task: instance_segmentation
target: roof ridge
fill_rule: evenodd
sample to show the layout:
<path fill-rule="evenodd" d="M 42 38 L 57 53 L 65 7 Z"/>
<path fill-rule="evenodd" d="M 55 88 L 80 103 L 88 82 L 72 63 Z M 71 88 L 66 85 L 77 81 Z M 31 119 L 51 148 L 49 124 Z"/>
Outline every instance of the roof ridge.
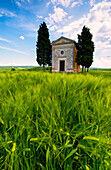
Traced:
<path fill-rule="evenodd" d="M 69 40 L 75 43 L 75 41 L 66 37 L 62 36 L 57 39 L 58 40 L 52 41 L 52 44 L 58 41 L 62 38 L 68 40 Z"/>

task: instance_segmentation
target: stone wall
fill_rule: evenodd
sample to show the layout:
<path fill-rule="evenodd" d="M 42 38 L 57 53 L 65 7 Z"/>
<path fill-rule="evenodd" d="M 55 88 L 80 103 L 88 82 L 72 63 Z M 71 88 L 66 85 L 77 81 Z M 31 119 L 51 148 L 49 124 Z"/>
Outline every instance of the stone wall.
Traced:
<path fill-rule="evenodd" d="M 76 45 L 75 41 L 72 40 L 64 37 L 62 37 L 58 39 L 57 40 L 52 42 L 52 72 L 59 72 L 60 70 L 60 62 L 61 60 L 65 60 L 65 72 L 80 72 L 80 66 L 78 66 L 76 62 L 75 63 L 77 52 Z M 61 51 L 63 51 L 63 54 L 61 54 Z"/>
<path fill-rule="evenodd" d="M 74 58 L 74 44 L 65 44 L 61 45 L 57 45 L 52 47 L 52 70 L 59 71 L 59 61 L 63 59 L 64 61 L 65 59 L 66 64 L 66 68 L 65 66 L 66 70 L 64 71 L 72 70 L 73 72 L 74 68 L 73 62 Z M 61 51 L 64 51 L 64 53 L 62 56 Z"/>

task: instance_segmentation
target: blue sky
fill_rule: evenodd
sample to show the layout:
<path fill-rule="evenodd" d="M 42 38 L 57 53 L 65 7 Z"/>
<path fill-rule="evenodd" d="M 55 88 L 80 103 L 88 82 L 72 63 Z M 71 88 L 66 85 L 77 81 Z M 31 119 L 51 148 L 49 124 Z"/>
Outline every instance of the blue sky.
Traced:
<path fill-rule="evenodd" d="M 33 65 L 37 66 L 36 57 L 36 52 L 37 30 L 39 29 L 39 25 L 44 21 L 45 21 L 49 29 L 50 38 L 51 42 L 57 39 L 61 36 L 65 36 L 65 37 L 73 39 L 77 42 L 77 34 L 80 34 L 83 27 L 85 25 L 88 27 L 93 35 L 93 40 L 95 44 L 94 61 L 92 65 L 94 67 L 111 68 L 111 0 L 0 0 L 0 65 L 4 66 L 9 65 Z"/>

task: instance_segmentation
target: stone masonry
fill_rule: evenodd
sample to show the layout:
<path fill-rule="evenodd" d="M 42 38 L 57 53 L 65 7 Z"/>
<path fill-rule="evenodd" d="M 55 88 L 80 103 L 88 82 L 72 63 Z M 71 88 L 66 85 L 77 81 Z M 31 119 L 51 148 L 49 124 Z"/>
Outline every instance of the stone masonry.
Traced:
<path fill-rule="evenodd" d="M 80 67 L 75 61 L 77 52 L 76 45 L 75 41 L 72 40 L 64 37 L 61 37 L 55 41 L 52 42 L 52 72 L 80 72 Z"/>

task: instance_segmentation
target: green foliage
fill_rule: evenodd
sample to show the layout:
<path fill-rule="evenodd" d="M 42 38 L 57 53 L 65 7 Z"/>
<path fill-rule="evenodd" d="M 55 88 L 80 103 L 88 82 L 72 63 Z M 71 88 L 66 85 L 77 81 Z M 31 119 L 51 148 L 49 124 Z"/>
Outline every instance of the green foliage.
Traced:
<path fill-rule="evenodd" d="M 100 76 L 105 79 L 107 78 L 111 78 L 111 69 L 100 69 L 96 70 L 91 70 L 90 69 L 89 74 L 97 77 Z"/>
<path fill-rule="evenodd" d="M 15 71 L 16 70 L 13 66 L 11 69 L 11 71 Z"/>
<path fill-rule="evenodd" d="M 26 69 L 23 71 L 35 71 L 39 72 L 43 71 L 43 68 L 41 67 L 34 67 Z M 46 72 L 50 72 L 51 67 L 46 67 L 45 70 Z"/>
<path fill-rule="evenodd" d="M 9 66 L 11 67 L 8 67 L 4 66 L 6 67 L 2 66 L 0 67 L 0 71 L 11 71 L 12 68 L 16 68 L 14 69 L 17 70 L 19 69 L 14 67 Z"/>
<path fill-rule="evenodd" d="M 77 51 L 77 55 L 76 62 L 79 64 L 77 65 L 82 65 L 83 67 L 86 66 L 84 67 L 89 68 L 91 65 L 93 61 L 94 44 L 94 42 L 92 40 L 92 34 L 90 32 L 89 28 L 88 28 L 84 26 L 82 30 L 81 35 L 78 35 Z"/>
<path fill-rule="evenodd" d="M 37 43 L 36 47 L 37 46 L 36 50 L 37 56 L 37 61 L 40 66 L 43 65 L 44 68 L 47 63 L 50 67 L 51 63 L 51 56 L 52 58 L 51 53 L 52 51 L 50 42 L 48 29 L 45 22 L 44 21 L 42 25 L 41 23 L 39 30 L 38 31 L 38 38 Z"/>
<path fill-rule="evenodd" d="M 11 72 L 0 73 L 0 150 L 0 169 L 67 169 L 65 170 L 81 169 L 85 170 L 87 169 L 96 170 L 98 169 L 109 170 L 111 166 L 111 124 L 110 119 L 111 121 L 111 79 L 101 76 L 97 76 L 77 74 L 41 73 L 25 71 Z"/>

